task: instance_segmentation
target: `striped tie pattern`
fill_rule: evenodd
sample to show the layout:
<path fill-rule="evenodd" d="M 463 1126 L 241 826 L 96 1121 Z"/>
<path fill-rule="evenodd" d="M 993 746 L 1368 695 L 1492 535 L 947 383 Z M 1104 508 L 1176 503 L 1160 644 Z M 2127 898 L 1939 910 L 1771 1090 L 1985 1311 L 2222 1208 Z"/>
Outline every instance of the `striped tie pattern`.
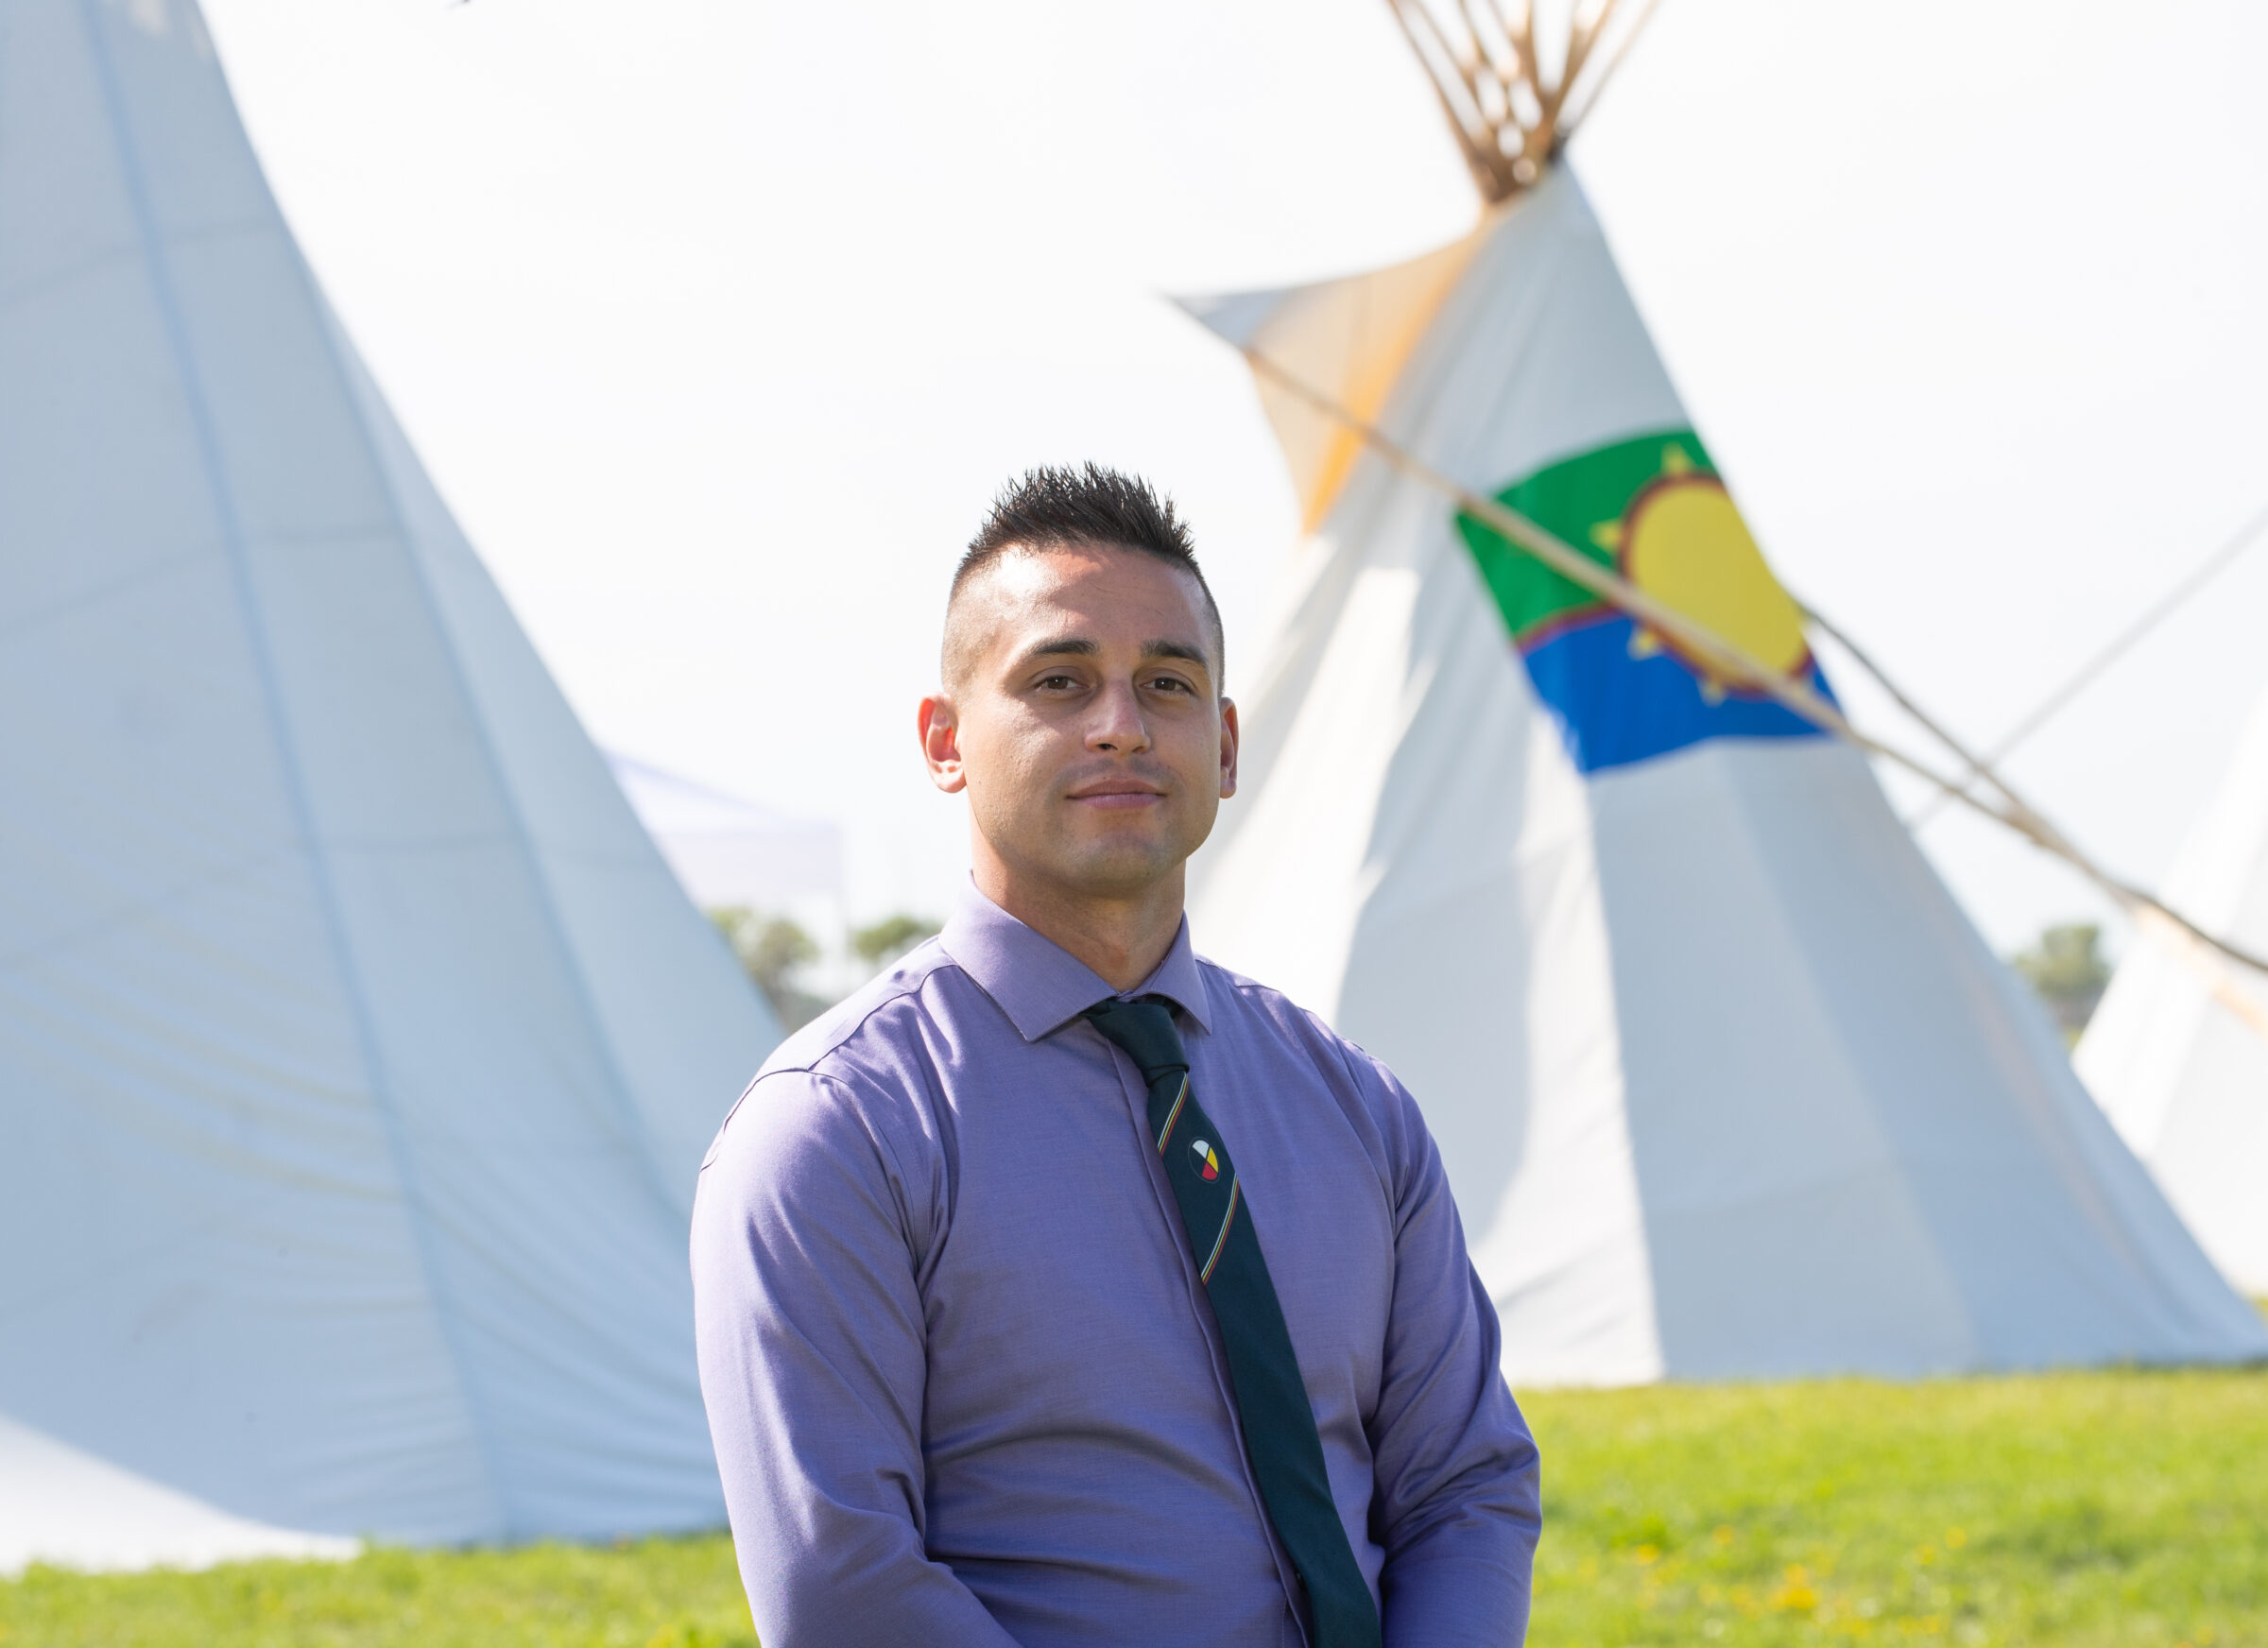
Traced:
<path fill-rule="evenodd" d="M 1331 1494 L 1319 1435 L 1292 1344 L 1231 1155 L 1191 1089 L 1189 1062 L 1169 1006 L 1147 998 L 1133 1002 L 1112 999 L 1088 1010 L 1088 1021 L 1132 1059 L 1146 1085 L 1150 1142 L 1164 1164 L 1191 1252 L 1220 1330 L 1246 1449 L 1268 1517 L 1308 1597 L 1314 1648 L 1380 1648 L 1379 1616 Z"/>

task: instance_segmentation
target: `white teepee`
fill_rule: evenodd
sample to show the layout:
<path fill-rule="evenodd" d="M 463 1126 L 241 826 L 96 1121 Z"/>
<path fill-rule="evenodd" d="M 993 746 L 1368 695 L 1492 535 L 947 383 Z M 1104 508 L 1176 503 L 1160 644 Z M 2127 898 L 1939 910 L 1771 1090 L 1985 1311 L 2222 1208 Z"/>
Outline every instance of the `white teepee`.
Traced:
<path fill-rule="evenodd" d="M 1889 810 L 1864 759 L 1768 699 L 1735 689 L 1467 519 L 1283 382 L 1318 390 L 1458 484 L 1501 500 L 1744 649 L 1825 691 L 1795 608 L 1763 563 L 1665 374 L 1574 176 L 1553 157 L 1553 88 L 1469 96 L 1518 40 L 1462 57 L 1441 86 L 1492 205 L 1469 238 L 1407 265 L 1345 280 L 1191 305 L 1249 355 L 1291 468 L 1309 532 L 1283 576 L 1279 627 L 1246 693 L 1244 786 L 1197 867 L 1193 924 L 1204 948 L 1314 1005 L 1406 1077 L 1437 1135 L 1516 1381 L 1575 1383 L 1862 1371 L 1894 1375 L 2070 1362 L 2233 1358 L 2268 1352 L 2268 1330 L 2221 1280 L 2078 1084 L 2044 1015 L 1983 944 Z M 1402 16 L 1438 71 L 1440 25 L 1405 0 Z"/>
<path fill-rule="evenodd" d="M 2208 1252 L 2238 1287 L 2268 1296 L 2268 980 L 2200 945 L 2170 923 L 2144 919 L 2078 1047 L 2075 1062 L 2083 1078 Z M 2258 954 L 2268 952 L 2268 695 L 2262 695 L 2215 800 L 2185 845 L 2165 887 L 2168 902 L 2210 932 Z"/>
<path fill-rule="evenodd" d="M 266 186 L 192 0 L 0 0 L 0 1569 L 39 1554 L 118 1564 L 326 1546 L 309 1534 L 451 1541 L 693 1527 L 722 1518 L 692 1354 L 684 1235 L 698 1160 L 722 1109 L 777 1037 L 770 1017 L 679 889 L 426 478 L 319 293 Z"/>

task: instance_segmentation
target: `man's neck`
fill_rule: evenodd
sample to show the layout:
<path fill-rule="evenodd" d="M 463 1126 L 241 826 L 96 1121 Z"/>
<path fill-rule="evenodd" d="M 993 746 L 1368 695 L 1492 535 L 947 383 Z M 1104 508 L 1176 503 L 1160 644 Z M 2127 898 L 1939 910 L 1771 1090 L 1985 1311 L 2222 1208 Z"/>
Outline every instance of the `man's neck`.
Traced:
<path fill-rule="evenodd" d="M 1062 948 L 1121 992 L 1149 977 L 1162 961 L 1177 936 L 1183 911 L 1185 880 L 1183 867 L 1177 865 L 1160 883 L 1129 899 L 1102 899 L 1017 876 L 993 856 L 979 850 L 971 872 L 977 890 L 1006 913 Z"/>

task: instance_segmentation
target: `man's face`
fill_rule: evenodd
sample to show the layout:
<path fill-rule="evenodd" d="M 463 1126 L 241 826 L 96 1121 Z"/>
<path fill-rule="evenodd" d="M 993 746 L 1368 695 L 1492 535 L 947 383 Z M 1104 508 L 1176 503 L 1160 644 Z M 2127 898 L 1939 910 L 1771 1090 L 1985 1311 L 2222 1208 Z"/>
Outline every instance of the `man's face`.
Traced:
<path fill-rule="evenodd" d="M 1220 697 L 1215 644 L 1200 588 L 1190 575 L 1155 557 L 1125 549 L 1074 546 L 1004 556 L 965 587 L 949 619 L 952 679 L 942 696 L 924 701 L 921 730 L 935 781 L 949 793 L 966 787 L 981 841 L 1011 877 L 1061 897 L 1135 898 L 1172 876 L 1211 832 L 1220 799 L 1234 792 L 1236 712 Z"/>

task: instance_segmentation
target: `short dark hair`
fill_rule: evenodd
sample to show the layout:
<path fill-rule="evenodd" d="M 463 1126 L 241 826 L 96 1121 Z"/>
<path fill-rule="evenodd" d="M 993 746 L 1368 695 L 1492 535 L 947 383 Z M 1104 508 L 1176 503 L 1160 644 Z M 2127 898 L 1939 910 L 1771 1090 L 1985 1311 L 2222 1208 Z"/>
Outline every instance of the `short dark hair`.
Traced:
<path fill-rule="evenodd" d="M 996 494 L 987 517 L 959 561 L 949 594 L 949 605 L 971 578 L 1008 553 L 1079 546 L 1116 547 L 1148 555 L 1190 574 L 1200 589 L 1219 666 L 1226 650 L 1219 609 L 1197 561 L 1190 530 L 1168 497 L 1161 496 L 1147 481 L 1090 462 L 1079 468 L 1041 467 L 1026 472 Z"/>

